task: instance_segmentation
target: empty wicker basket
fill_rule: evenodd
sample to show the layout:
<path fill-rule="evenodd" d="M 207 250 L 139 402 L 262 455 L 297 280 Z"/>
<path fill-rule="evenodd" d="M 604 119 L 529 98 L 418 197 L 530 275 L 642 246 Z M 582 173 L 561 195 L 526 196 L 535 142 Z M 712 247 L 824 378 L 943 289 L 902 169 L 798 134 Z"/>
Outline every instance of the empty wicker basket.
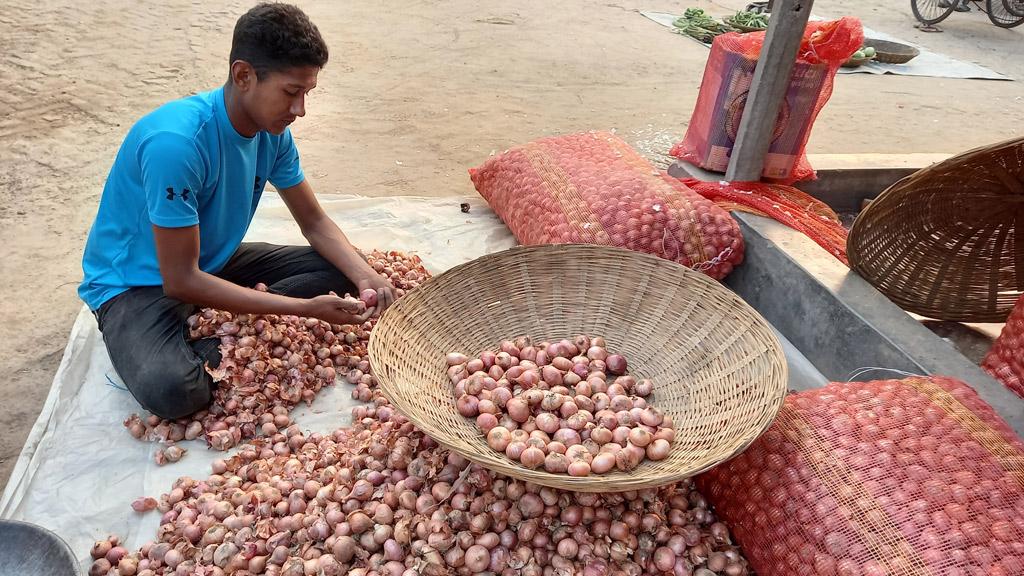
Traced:
<path fill-rule="evenodd" d="M 848 237 L 848 256 L 851 267 L 899 306 L 911 312 L 934 319 L 974 322 L 1003 322 L 1024 290 L 1024 233 L 1015 227 L 1024 221 L 1024 139 L 1017 139 L 970 151 L 916 172 L 887 189 L 858 216 Z"/>
<path fill-rule="evenodd" d="M 735 294 L 702 274 L 661 258 L 616 248 L 588 245 L 517 247 L 460 265 L 430 280 L 391 307 L 373 330 L 368 352 L 382 392 L 412 422 L 439 443 L 498 473 L 553 487 L 587 492 L 631 490 L 667 484 L 702 472 L 742 451 L 771 424 L 786 392 L 787 368 L 782 348 L 765 320 Z M 677 432 L 669 457 L 661 461 L 645 460 L 636 470 L 578 477 L 529 469 L 490 448 L 473 421 L 458 415 L 444 355 L 453 350 L 475 355 L 486 349 L 496 350 L 500 341 L 527 334 L 536 341 L 569 338 L 578 334 L 605 337 L 609 350 L 627 356 L 630 374 L 654 380 L 655 387 L 650 403 L 672 416 Z"/>

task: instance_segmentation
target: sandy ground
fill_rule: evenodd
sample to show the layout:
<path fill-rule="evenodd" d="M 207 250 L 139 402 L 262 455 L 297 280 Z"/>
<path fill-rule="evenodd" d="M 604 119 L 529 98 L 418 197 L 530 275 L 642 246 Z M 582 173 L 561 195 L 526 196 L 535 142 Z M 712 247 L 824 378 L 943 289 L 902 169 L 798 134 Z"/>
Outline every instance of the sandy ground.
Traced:
<path fill-rule="evenodd" d="M 638 9 L 676 12 L 695 4 L 722 15 L 746 2 L 688 4 L 658 0 L 607 2 L 581 0 L 559 3 L 536 0 L 513 2 L 343 2 L 301 1 L 331 46 L 332 58 L 308 104 L 308 115 L 293 127 L 307 174 L 320 194 L 417 195 L 436 196 L 473 193 L 466 171 L 493 152 L 545 135 L 591 129 L 613 129 L 643 149 L 664 150 L 686 130 L 708 50 L 642 18 Z M 113 155 L 131 122 L 162 102 L 214 87 L 225 79 L 231 27 L 250 2 L 0 0 L 0 244 L 5 252 L 0 263 L 0 340 L 11 345 L 0 359 L 0 395 L 0 483 L 4 483 L 46 395 L 74 317 L 81 304 L 76 295 L 82 247 Z M 810 147 L 812 152 L 953 152 L 1018 135 L 1024 120 L 1024 83 L 856 75 L 840 77 L 833 98 L 817 121 Z M 867 25 L 1024 80 L 1024 29 L 997 30 L 980 14 L 954 14 L 939 35 L 915 31 L 908 2 L 828 0 L 817 3 L 815 13 L 826 15 L 859 14 Z"/>

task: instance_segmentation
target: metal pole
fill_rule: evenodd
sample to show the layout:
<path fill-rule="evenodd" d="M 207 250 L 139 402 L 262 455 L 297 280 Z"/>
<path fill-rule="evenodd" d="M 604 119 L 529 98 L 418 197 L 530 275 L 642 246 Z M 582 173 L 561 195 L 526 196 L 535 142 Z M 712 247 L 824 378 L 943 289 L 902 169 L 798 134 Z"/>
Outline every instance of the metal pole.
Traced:
<path fill-rule="evenodd" d="M 788 88 L 797 53 L 811 10 L 813 0 L 774 0 L 765 40 L 755 70 L 726 175 L 728 181 L 759 181 L 782 101 Z"/>

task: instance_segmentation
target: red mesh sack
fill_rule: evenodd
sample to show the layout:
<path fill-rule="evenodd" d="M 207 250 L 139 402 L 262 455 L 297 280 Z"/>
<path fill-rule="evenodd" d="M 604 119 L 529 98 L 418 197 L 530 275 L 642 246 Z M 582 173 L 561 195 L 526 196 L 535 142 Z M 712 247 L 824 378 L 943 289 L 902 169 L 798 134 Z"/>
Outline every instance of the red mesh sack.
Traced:
<path fill-rule="evenodd" d="M 1001 418 L 965 384 L 946 377 L 916 378 L 860 383 L 834 383 L 820 389 L 790 395 L 773 426 L 742 454 L 698 477 L 698 486 L 733 532 L 758 576 L 831 576 L 964 575 L 1006 576 L 1024 574 L 1024 444 Z"/>
<path fill-rule="evenodd" d="M 1024 296 L 1022 296 L 1015 305 L 994 345 L 983 361 L 982 366 L 985 370 L 1019 396 L 1024 397 Z"/>
<path fill-rule="evenodd" d="M 806 28 L 786 94 L 779 113 L 762 173 L 763 177 L 788 183 L 815 178 L 815 174 L 806 157 L 805 149 L 814 120 L 831 96 L 834 78 L 838 68 L 864 43 L 863 31 L 859 19 L 847 17 L 836 21 L 810 23 Z M 670 154 L 709 170 L 723 172 L 727 169 L 756 65 L 766 32 L 730 33 L 716 37 L 712 45 L 694 111 L 684 139 L 671 149 Z"/>
<path fill-rule="evenodd" d="M 682 182 L 659 171 L 618 137 L 606 132 L 591 132 L 541 139 L 513 149 L 490 159 L 478 168 L 470 170 L 470 176 L 477 190 L 508 226 L 521 244 L 583 243 L 612 245 L 659 256 L 703 272 L 716 279 L 724 278 L 742 259 L 744 247 L 738 225 L 728 213 L 686 187 Z"/>
<path fill-rule="evenodd" d="M 848 266 L 846 253 L 847 231 L 833 210 L 821 201 L 798 189 L 788 185 L 746 182 L 740 183 L 703 182 L 693 179 L 683 179 L 684 183 L 697 193 L 714 202 L 723 209 L 745 211 L 774 219 L 804 234 Z"/>

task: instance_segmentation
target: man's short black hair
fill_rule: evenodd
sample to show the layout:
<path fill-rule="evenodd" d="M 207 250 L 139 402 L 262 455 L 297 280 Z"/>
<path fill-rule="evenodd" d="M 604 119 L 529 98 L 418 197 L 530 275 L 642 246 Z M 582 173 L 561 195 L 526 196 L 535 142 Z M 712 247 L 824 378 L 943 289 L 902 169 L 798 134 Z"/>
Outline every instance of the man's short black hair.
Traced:
<path fill-rule="evenodd" d="M 260 3 L 239 18 L 235 26 L 230 54 L 230 64 L 241 59 L 253 66 L 259 79 L 263 78 L 269 73 L 300 66 L 313 66 L 321 68 L 328 62 L 328 49 L 318 29 L 301 9 L 293 5 L 280 3 Z"/>

